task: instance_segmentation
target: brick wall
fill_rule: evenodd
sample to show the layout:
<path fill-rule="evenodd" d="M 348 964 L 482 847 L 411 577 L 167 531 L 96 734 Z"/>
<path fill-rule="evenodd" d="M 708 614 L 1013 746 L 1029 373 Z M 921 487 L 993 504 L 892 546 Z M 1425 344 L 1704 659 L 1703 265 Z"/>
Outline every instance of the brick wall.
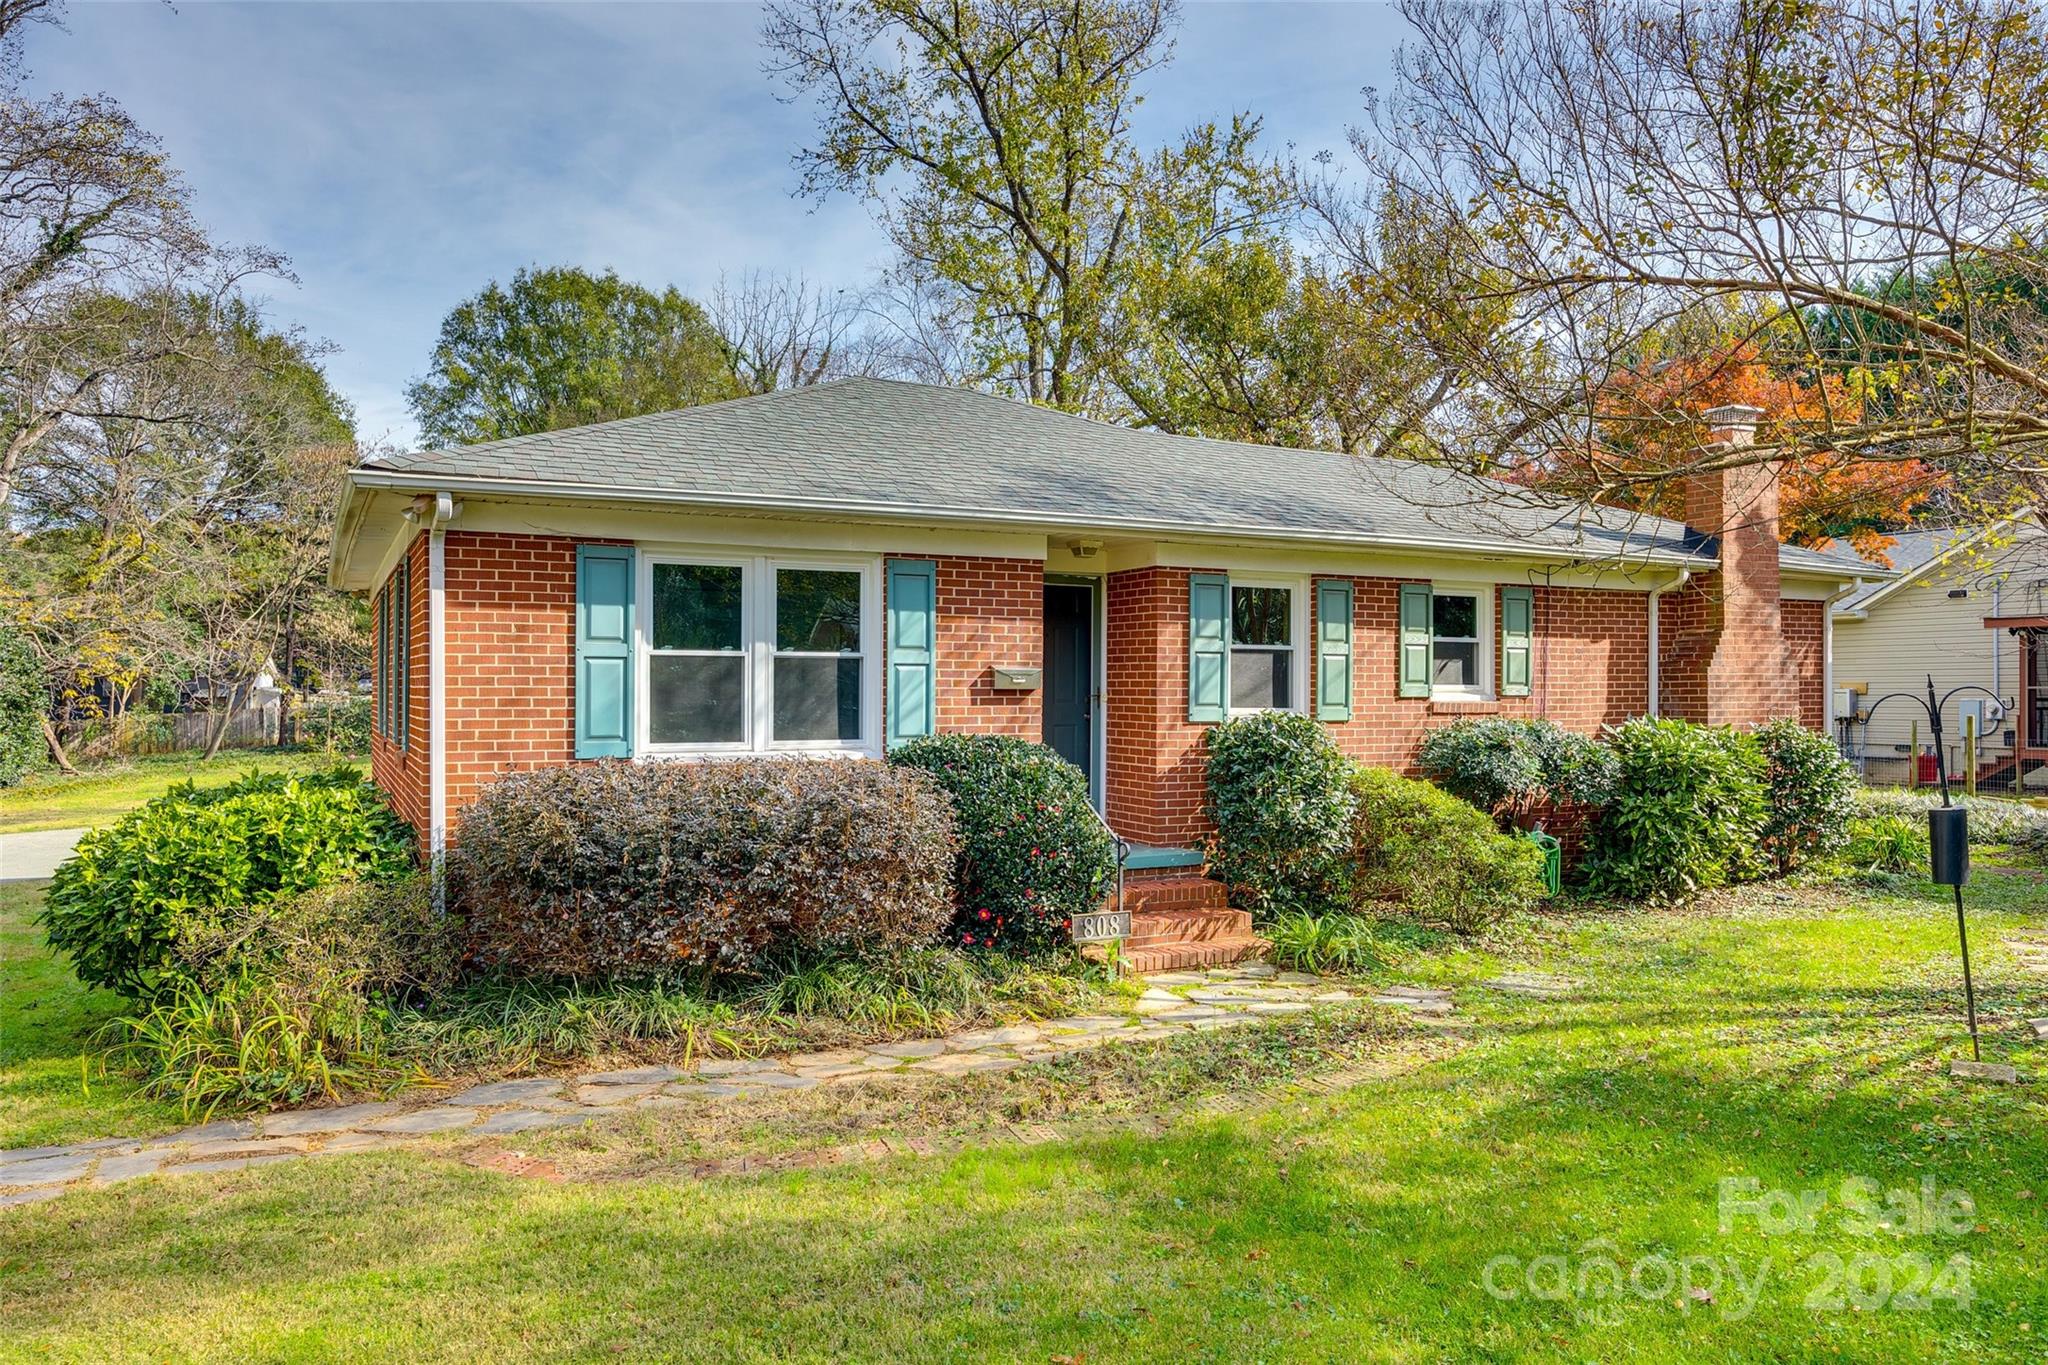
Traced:
<path fill-rule="evenodd" d="M 1042 561 L 986 557 L 948 557 L 936 559 L 937 628 L 936 632 L 935 727 L 938 731 L 1012 735 L 1036 741 L 1042 738 L 1042 690 L 998 691 L 993 688 L 993 667 L 1040 667 L 1043 659 L 1044 566 Z"/>
<path fill-rule="evenodd" d="M 481 787 L 502 773 L 568 764 L 574 760 L 574 621 L 576 540 L 560 537 L 450 531 L 446 536 L 446 790 L 451 826 Z"/>
<path fill-rule="evenodd" d="M 1789 709 L 1806 728 L 1822 731 L 1827 729 L 1825 686 L 1824 625 L 1825 603 L 1817 601 L 1786 601 L 1781 604 L 1781 618 L 1790 687 Z"/>
<path fill-rule="evenodd" d="M 1547 716 L 1586 734 L 1646 710 L 1648 683 L 1645 595 L 1538 586 L 1531 695 L 1480 703 L 1447 703 L 1397 697 L 1398 579 L 1354 578 L 1352 720 L 1325 725 L 1340 749 L 1360 761 L 1411 771 L 1415 749 L 1425 731 L 1467 714 Z M 1111 825 L 1138 842 L 1185 846 L 1204 838 L 1204 726 L 1187 722 L 1186 676 L 1188 643 L 1187 570 L 1150 568 L 1111 574 L 1108 581 L 1107 807 Z"/>

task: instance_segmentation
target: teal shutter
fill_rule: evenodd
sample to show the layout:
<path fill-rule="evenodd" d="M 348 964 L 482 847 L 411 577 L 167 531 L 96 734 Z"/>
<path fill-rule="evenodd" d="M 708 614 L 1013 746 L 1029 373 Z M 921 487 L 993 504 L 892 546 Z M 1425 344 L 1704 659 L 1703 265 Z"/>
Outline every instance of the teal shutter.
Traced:
<path fill-rule="evenodd" d="M 1316 718 L 1322 721 L 1347 721 L 1351 719 L 1353 584 L 1345 580 L 1325 580 L 1316 584 Z"/>
<path fill-rule="evenodd" d="M 584 544 L 577 546 L 575 714 L 575 754 L 576 758 L 630 757 L 633 747 L 635 550 L 630 546 Z"/>
<path fill-rule="evenodd" d="M 887 650 L 887 708 L 886 743 L 891 746 L 933 733 L 935 720 L 936 568 L 934 561 L 891 559 L 887 564 L 885 587 Z"/>
<path fill-rule="evenodd" d="M 410 636 L 411 608 L 410 562 L 409 555 L 399 566 L 395 613 L 397 617 L 396 645 L 398 656 L 395 671 L 396 698 L 394 707 L 396 738 L 399 747 L 404 750 L 409 744 L 409 716 L 411 640 Z"/>
<path fill-rule="evenodd" d="M 1225 721 L 1228 713 L 1229 683 L 1229 625 L 1230 591 L 1228 575 L 1195 573 L 1189 575 L 1190 645 L 1188 684 L 1188 720 L 1199 724 Z"/>
<path fill-rule="evenodd" d="M 1428 584 L 1409 583 L 1401 585 L 1399 595 L 1398 695 L 1402 697 L 1428 697 L 1431 692 L 1433 668 L 1432 619 L 1432 590 Z"/>
<path fill-rule="evenodd" d="M 1501 694 L 1505 696 L 1527 696 L 1531 691 L 1533 622 L 1533 588 L 1522 587 L 1502 587 L 1500 595 L 1501 627 Z"/>

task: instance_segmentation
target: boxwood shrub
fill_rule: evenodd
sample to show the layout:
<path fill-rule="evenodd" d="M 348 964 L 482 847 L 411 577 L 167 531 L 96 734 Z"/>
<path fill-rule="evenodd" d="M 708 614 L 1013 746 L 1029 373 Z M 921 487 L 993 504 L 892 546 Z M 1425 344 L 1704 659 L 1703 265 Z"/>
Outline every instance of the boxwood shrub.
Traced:
<path fill-rule="evenodd" d="M 1351 833 L 1351 896 L 1358 911 L 1383 915 L 1392 910 L 1460 932 L 1475 932 L 1510 913 L 1531 907 L 1543 893 L 1543 855 L 1525 836 L 1500 832 L 1487 812 L 1427 782 L 1408 779 L 1380 768 L 1356 767 L 1350 780 L 1356 810 Z"/>
<path fill-rule="evenodd" d="M 1233 901 L 1265 917 L 1292 911 L 1319 912 L 1343 900 L 1355 794 L 1351 781 L 1352 765 L 1336 748 L 1320 724 L 1302 713 L 1270 712 L 1231 719 L 1208 731 L 1207 806 L 1216 831 L 1209 854 L 1213 872 L 1232 888 Z"/>
<path fill-rule="evenodd" d="M 1114 882 L 1114 844 L 1091 810 L 1086 775 L 1045 745 L 1005 736 L 947 734 L 914 740 L 891 751 L 890 764 L 928 774 L 950 797 L 960 840 L 954 883 L 958 909 L 950 936 L 957 944 L 1031 950 L 1067 942 L 1071 917 L 1097 908 Z"/>
<path fill-rule="evenodd" d="M 1616 788 L 1593 831 L 1589 878 L 1595 890 L 1632 899 L 1667 900 L 1763 875 L 1769 867 L 1762 840 L 1770 812 L 1765 754 L 1755 737 L 1726 728 L 1708 728 L 1673 719 L 1636 718 L 1614 729 L 1611 740 L 1620 764 Z"/>
<path fill-rule="evenodd" d="M 746 969 L 764 952 L 904 947 L 936 940 L 952 912 L 947 880 L 956 847 L 945 795 L 919 775 L 873 763 L 786 758 L 696 763 L 598 763 L 505 776 L 486 788 L 465 812 L 450 865 L 479 957 L 524 971 L 567 976 L 655 976 L 683 969 L 719 972 Z"/>
<path fill-rule="evenodd" d="M 45 897 L 41 919 L 52 947 L 69 954 L 82 981 L 140 997 L 180 975 L 174 953 L 176 940 L 218 912 L 267 902 L 337 881 L 401 877 L 415 866 L 415 837 L 358 769 L 339 767 L 323 773 L 293 776 L 254 773 L 216 788 L 182 784 L 106 828 L 83 835 L 72 857 L 58 868 Z"/>

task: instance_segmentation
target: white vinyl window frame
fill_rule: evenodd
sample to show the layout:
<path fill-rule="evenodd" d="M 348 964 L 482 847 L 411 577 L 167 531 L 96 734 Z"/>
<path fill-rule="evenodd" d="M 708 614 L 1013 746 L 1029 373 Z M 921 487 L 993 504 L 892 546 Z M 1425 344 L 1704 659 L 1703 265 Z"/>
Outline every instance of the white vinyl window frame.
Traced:
<path fill-rule="evenodd" d="M 1432 582 L 1431 638 L 1432 662 L 1431 699 L 1451 701 L 1489 701 L 1495 698 L 1495 620 L 1495 586 L 1490 584 L 1445 582 Z M 1433 673 L 1438 642 L 1475 644 L 1476 683 L 1470 686 L 1437 684 Z M 1442 636 L 1435 632 L 1435 600 L 1447 597 L 1474 598 L 1476 637 Z"/>
<path fill-rule="evenodd" d="M 1239 651 L 1254 651 L 1289 655 L 1289 700 L 1285 707 L 1237 707 L 1226 697 L 1227 714 L 1234 716 L 1250 715 L 1273 711 L 1305 712 L 1307 708 L 1308 679 L 1305 649 L 1309 628 L 1309 580 L 1303 577 L 1244 575 L 1232 573 L 1228 579 L 1232 595 L 1226 606 L 1227 648 L 1233 659 Z M 1263 646 L 1238 643 L 1235 636 L 1235 589 L 1240 588 L 1284 589 L 1288 592 L 1289 643 L 1284 646 Z"/>
<path fill-rule="evenodd" d="M 641 551 L 638 556 L 635 623 L 635 754 L 651 758 L 709 758 L 772 754 L 807 755 L 822 757 L 881 757 L 882 660 L 884 653 L 880 557 L 790 552 L 747 554 L 721 550 L 701 552 L 665 549 Z M 737 742 L 677 744 L 652 742 L 651 664 L 657 654 L 720 656 L 732 651 L 653 649 L 653 579 L 656 566 L 668 564 L 738 567 L 741 571 L 743 738 Z M 853 741 L 784 741 L 773 737 L 776 606 L 775 573 L 778 568 L 857 572 L 860 582 L 860 737 Z M 784 651 L 782 657 L 826 657 L 810 651 Z"/>

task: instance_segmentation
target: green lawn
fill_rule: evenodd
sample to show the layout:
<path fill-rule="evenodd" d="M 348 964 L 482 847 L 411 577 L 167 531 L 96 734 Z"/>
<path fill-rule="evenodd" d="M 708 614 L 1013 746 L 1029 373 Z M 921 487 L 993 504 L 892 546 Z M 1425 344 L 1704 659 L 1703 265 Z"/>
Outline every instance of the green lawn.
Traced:
<path fill-rule="evenodd" d="M 0 791 L 0 834 L 104 825 L 189 778 L 204 785 L 227 782 L 253 768 L 268 771 L 312 771 L 347 762 L 367 767 L 367 758 L 312 751 L 261 749 L 224 751 L 210 762 L 191 754 L 139 757 L 82 769 L 78 777 L 67 777 L 50 769 L 32 774 L 17 786 Z"/>
<path fill-rule="evenodd" d="M 103 1075 L 92 1063 L 91 1035 L 104 1022 L 125 1012 L 127 1003 L 114 993 L 82 987 L 63 960 L 51 955 L 33 921 L 45 883 L 0 883 L 0 1148 L 44 1145 L 114 1135 L 146 1135 L 169 1130 L 181 1123 L 176 1107 L 136 1096 L 134 1085 L 118 1075 Z"/>
<path fill-rule="evenodd" d="M 1206 1118 L 1183 1103 L 1162 1135 L 1124 1126 L 1100 1079 L 1077 1073 L 1061 1119 L 1069 1141 L 853 1167 L 691 1180 L 686 1168 L 709 1147 L 745 1140 L 684 1110 L 640 1115 L 623 1129 L 512 1140 L 562 1166 L 565 1182 L 524 1181 L 463 1166 L 461 1143 L 126 1185 L 0 1213 L 7 1292 L 0 1296 L 0 1359 L 1139 1360 L 2041 1360 L 2048 1322 L 2048 1105 L 2040 1088 L 1957 1083 L 1944 1073 L 1963 1043 L 1952 918 L 1934 894 L 1761 890 L 1698 909 L 1556 920 L 1509 952 L 1457 951 L 1404 965 L 1402 976 L 1451 983 L 1475 1028 L 1465 1049 L 1331 1097 L 1267 1088 L 1238 1114 Z M 2048 927 L 2042 874 L 1984 874 L 1970 890 L 1988 1052 L 2033 1072 L 2048 1070 L 2048 1050 L 2024 1041 L 2023 1016 L 2048 1014 L 2048 979 L 2025 974 L 2002 940 Z M 944 1134 L 969 1100 L 1001 1117 L 1030 1117 L 1048 1082 L 1019 1073 L 830 1115 L 839 1131 Z M 1952 1232 L 1862 1226 L 1841 1193 L 1852 1176 L 1934 1199 L 1959 1221 Z M 1723 1179 L 1792 1198 L 1819 1192 L 1811 1225 L 1772 1233 L 1740 1210 L 1721 1228 Z M 1500 995 L 1473 984 L 1506 965 L 1569 974 L 1587 984 L 1562 1002 Z"/>

